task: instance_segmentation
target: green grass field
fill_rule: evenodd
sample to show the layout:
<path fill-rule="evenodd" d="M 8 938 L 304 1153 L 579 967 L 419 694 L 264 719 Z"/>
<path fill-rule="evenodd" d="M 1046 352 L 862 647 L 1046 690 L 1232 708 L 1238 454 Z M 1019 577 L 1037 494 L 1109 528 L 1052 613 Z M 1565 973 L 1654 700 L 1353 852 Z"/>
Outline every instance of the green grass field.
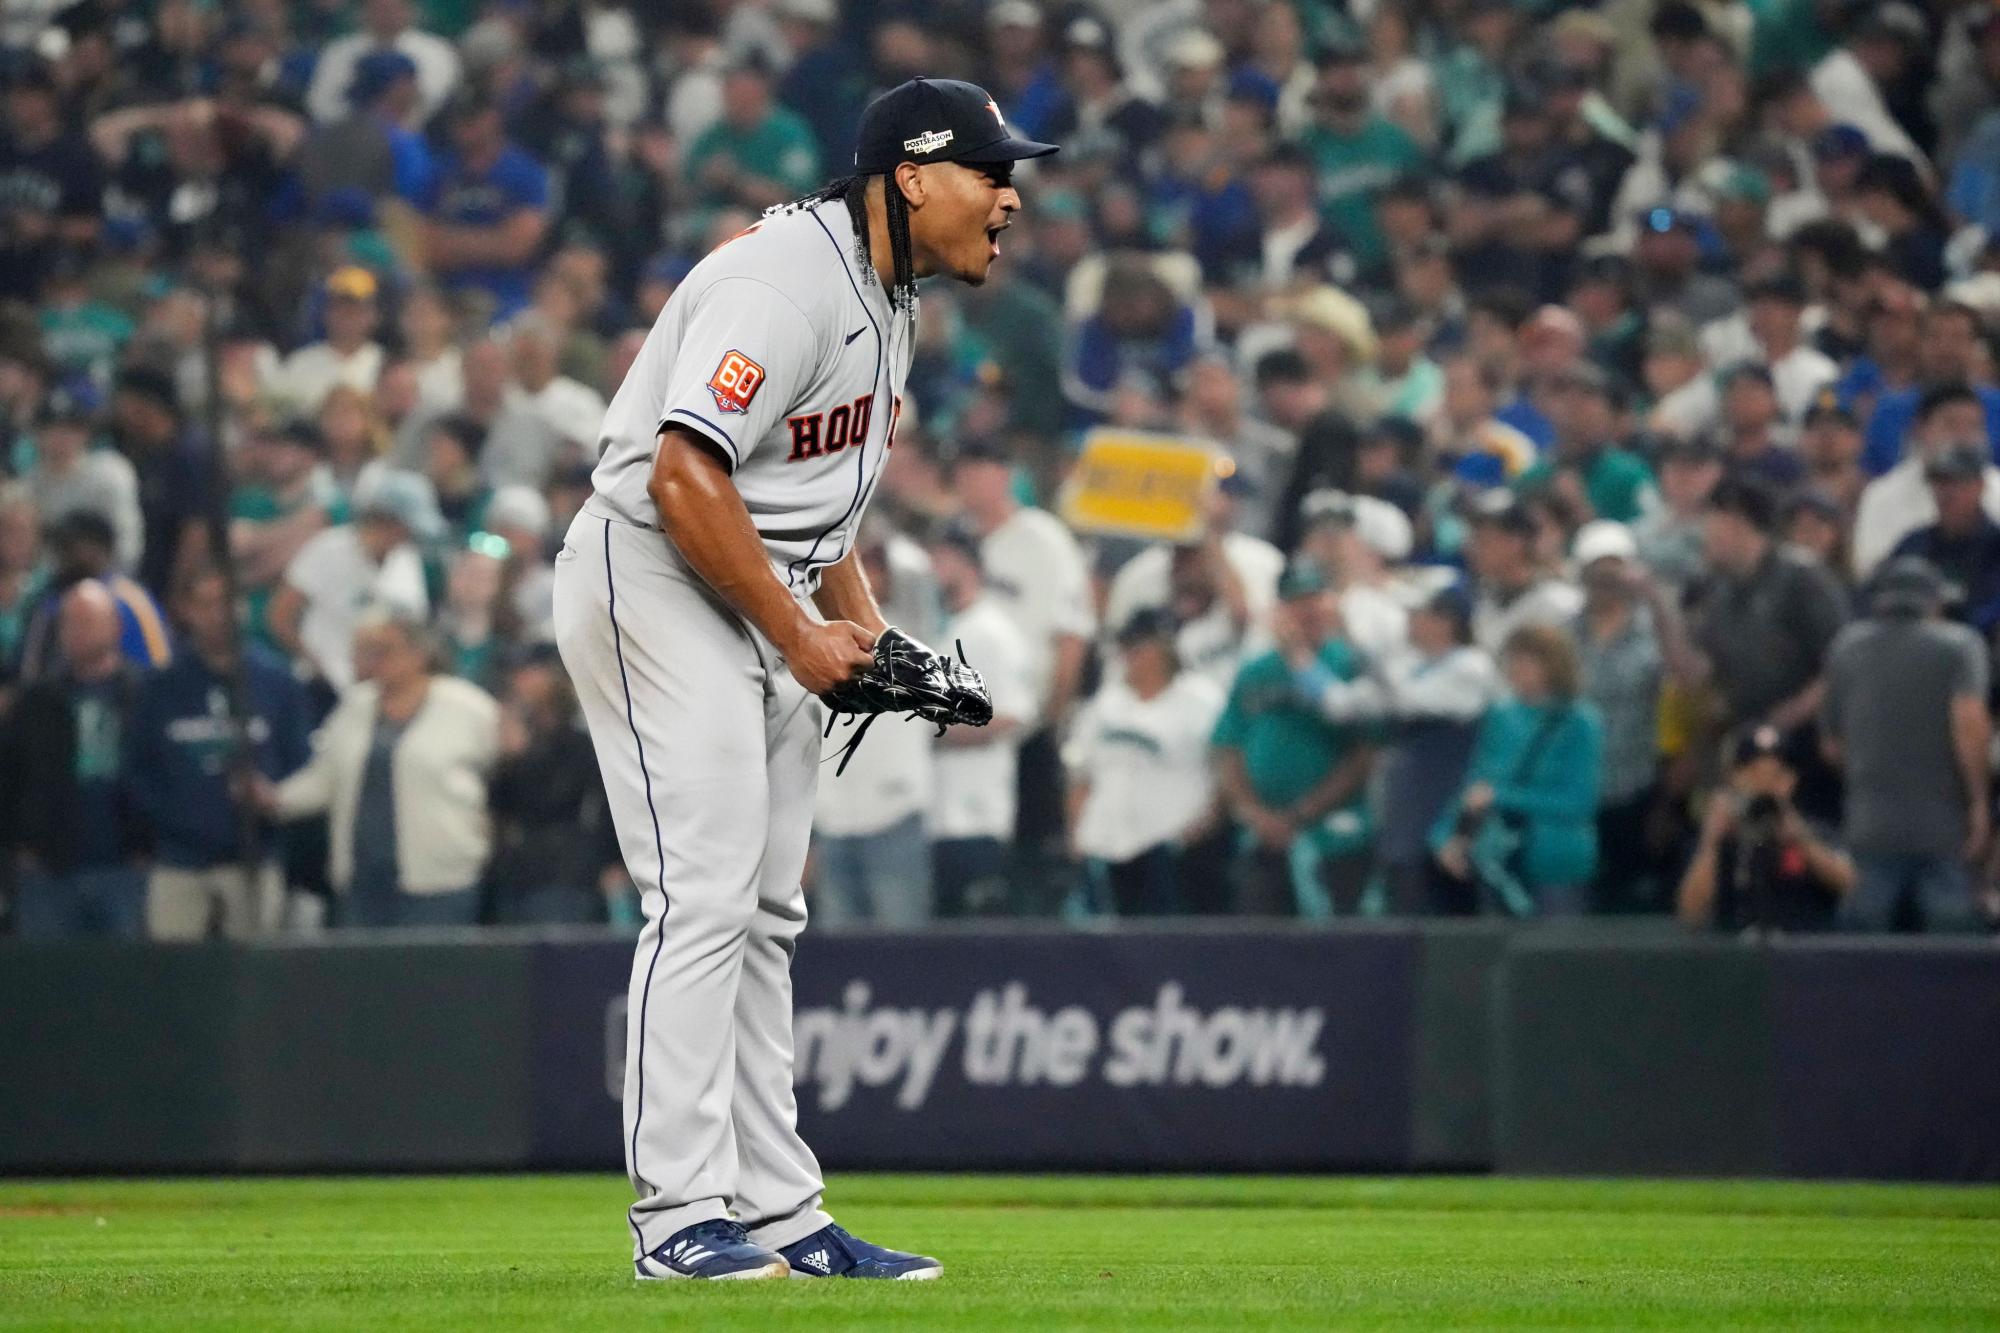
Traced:
<path fill-rule="evenodd" d="M 947 1277 L 932 1284 L 837 1282 L 635 1284 L 630 1277 L 620 1178 L 568 1177 L 0 1182 L 0 1329 L 671 1329 L 1414 1328 L 2000 1328 L 2000 1190 L 1851 1185 L 1358 1178 L 1108 1178 L 845 1176 L 834 1180 L 829 1203 L 857 1233 L 942 1256 Z"/>

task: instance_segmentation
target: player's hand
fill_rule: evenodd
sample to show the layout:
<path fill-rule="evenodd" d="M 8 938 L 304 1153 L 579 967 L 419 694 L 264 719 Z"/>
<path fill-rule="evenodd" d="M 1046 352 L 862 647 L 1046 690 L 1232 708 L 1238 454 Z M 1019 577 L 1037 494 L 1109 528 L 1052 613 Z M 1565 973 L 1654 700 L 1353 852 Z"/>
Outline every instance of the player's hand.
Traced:
<path fill-rule="evenodd" d="M 842 620 L 823 624 L 816 622 L 808 623 L 794 641 L 780 646 L 780 651 L 795 679 L 809 692 L 820 695 L 853 679 L 872 665 L 875 635 L 854 622 Z"/>

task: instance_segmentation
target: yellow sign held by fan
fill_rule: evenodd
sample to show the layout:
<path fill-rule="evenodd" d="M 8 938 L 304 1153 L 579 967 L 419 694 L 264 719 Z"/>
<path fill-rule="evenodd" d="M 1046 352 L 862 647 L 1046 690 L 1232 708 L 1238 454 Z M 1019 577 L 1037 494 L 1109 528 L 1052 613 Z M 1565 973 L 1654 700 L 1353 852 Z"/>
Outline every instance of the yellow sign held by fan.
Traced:
<path fill-rule="evenodd" d="M 1233 460 L 1211 442 L 1189 437 L 1102 428 L 1085 435 L 1079 460 L 1062 488 L 1060 514 L 1077 533 L 1180 542 L 1196 541 L 1205 531 L 1209 498 L 1220 481 L 1235 470 Z"/>

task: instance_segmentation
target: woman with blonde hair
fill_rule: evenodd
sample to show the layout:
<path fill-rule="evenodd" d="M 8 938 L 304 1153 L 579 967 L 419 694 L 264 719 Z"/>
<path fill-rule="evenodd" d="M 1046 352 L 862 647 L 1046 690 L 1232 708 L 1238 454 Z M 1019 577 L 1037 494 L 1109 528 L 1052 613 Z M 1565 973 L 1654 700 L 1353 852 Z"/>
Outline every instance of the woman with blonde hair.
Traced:
<path fill-rule="evenodd" d="M 1515 630 L 1502 644 L 1501 663 L 1511 695 L 1488 711 L 1480 729 L 1464 788 L 1433 825 L 1431 843 L 1443 878 L 1463 889 L 1459 905 L 1524 917 L 1574 914 L 1581 911 L 1598 861 L 1595 820 L 1603 760 L 1603 724 L 1593 704 L 1579 699 L 1581 672 L 1577 648 L 1565 630 L 1546 625 L 1527 625 Z"/>
<path fill-rule="evenodd" d="M 382 457 L 387 444 L 387 436 L 370 395 L 350 385 L 336 385 L 328 391 L 318 410 L 316 420 L 324 446 L 326 464 L 340 496 L 350 501 L 365 471 Z"/>

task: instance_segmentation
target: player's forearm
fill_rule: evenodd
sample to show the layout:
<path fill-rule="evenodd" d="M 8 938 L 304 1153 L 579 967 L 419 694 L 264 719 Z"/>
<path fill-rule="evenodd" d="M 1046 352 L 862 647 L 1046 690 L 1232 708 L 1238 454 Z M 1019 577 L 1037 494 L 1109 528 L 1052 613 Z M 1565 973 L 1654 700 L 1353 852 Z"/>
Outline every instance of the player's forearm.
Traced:
<path fill-rule="evenodd" d="M 663 432 L 648 489 L 664 531 L 688 564 L 733 608 L 782 650 L 811 625 L 810 616 L 774 574 L 760 538 L 741 499 L 719 459 L 682 430 L 670 426 Z"/>
<path fill-rule="evenodd" d="M 848 620 L 875 634 L 880 634 L 887 626 L 857 553 L 850 552 L 845 558 L 823 571 L 819 589 L 814 595 L 814 602 L 828 620 Z"/>

